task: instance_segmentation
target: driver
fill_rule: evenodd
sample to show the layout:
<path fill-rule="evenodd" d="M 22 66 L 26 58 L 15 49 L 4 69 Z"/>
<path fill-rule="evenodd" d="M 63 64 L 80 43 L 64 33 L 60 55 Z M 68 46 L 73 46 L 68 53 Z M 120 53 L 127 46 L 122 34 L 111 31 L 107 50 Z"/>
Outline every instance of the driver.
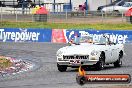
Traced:
<path fill-rule="evenodd" d="M 93 40 L 92 39 L 88 39 L 88 43 L 93 43 Z"/>
<path fill-rule="evenodd" d="M 80 36 L 78 35 L 76 35 L 74 39 L 74 43 L 77 44 L 81 43 L 80 42 Z"/>

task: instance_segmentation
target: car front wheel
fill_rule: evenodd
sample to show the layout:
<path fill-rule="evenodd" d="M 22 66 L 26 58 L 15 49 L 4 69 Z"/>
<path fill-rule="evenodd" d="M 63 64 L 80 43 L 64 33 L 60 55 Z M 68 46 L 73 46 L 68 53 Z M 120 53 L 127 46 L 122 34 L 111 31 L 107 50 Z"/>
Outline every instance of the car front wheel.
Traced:
<path fill-rule="evenodd" d="M 67 68 L 67 66 L 57 64 L 58 70 L 61 72 L 65 72 Z"/>
<path fill-rule="evenodd" d="M 104 64 L 105 64 L 104 60 L 105 56 L 106 55 L 102 54 L 101 53 L 100 58 L 96 65 L 96 69 L 99 70 L 103 70 L 104 68 Z"/>
<path fill-rule="evenodd" d="M 104 61 L 99 61 L 98 63 L 97 61 L 96 68 L 98 70 L 103 70 L 104 68 Z"/>

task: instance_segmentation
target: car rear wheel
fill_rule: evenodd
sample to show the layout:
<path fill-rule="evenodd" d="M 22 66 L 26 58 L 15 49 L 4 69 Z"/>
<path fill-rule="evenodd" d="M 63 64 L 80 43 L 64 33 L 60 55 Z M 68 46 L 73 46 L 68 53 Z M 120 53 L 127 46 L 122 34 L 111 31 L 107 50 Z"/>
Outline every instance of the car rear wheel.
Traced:
<path fill-rule="evenodd" d="M 61 65 L 57 64 L 58 70 L 61 72 L 65 72 L 67 70 L 67 66 L 63 65 Z"/>
<path fill-rule="evenodd" d="M 113 11 L 112 15 L 113 13 L 113 16 L 118 16 L 119 15 L 119 11 L 118 10 L 114 10 L 116 11 Z"/>
<path fill-rule="evenodd" d="M 123 53 L 120 52 L 119 55 L 119 59 L 115 62 L 114 63 L 114 67 L 121 67 L 122 65 L 122 61 Z"/>

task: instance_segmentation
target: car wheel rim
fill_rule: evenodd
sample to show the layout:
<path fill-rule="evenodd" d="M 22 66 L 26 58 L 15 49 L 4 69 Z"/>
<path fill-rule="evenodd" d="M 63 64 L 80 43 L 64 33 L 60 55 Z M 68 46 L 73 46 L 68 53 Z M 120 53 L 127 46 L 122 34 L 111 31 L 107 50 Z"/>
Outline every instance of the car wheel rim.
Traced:
<path fill-rule="evenodd" d="M 104 64 L 102 60 L 100 64 L 101 69 L 105 68 L 104 67 Z"/>
<path fill-rule="evenodd" d="M 121 67 L 122 63 L 122 58 L 121 60 L 122 56 L 120 53 L 119 58 L 119 64 Z"/>
<path fill-rule="evenodd" d="M 122 60 L 119 60 L 119 65 L 122 65 Z"/>

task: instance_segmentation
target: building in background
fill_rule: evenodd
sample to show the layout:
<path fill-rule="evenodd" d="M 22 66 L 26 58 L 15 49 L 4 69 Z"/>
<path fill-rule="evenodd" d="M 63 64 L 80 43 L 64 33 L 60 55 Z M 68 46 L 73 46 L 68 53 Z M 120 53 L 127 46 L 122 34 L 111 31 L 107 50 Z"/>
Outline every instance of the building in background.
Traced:
<path fill-rule="evenodd" d="M 85 5 L 83 4 L 87 1 L 88 9 L 90 11 L 97 11 L 97 8 L 100 6 L 109 4 L 113 2 L 113 1 L 117 1 L 116 0 L 30 0 L 30 4 L 31 2 L 35 5 L 45 5 L 45 6 L 49 11 L 62 12 L 67 10 L 69 11 L 68 9 L 72 9 L 70 11 L 73 11 L 79 8 L 79 5 Z M 0 0 L 2 3 L 3 1 L 5 5 L 15 5 L 22 6 L 19 4 L 23 4 L 19 2 L 26 2 L 29 0 L 7 0 L 9 1 L 5 0 Z M 131 0 L 126 0 L 129 1 Z"/>
<path fill-rule="evenodd" d="M 86 1 L 86 0 L 38 0 L 36 1 L 35 2 L 36 4 L 41 3 L 46 3 L 47 4 L 46 7 L 52 11 L 53 11 L 53 7 L 55 7 L 50 5 L 52 4 L 51 3 L 53 3 L 52 5 L 54 5 L 54 2 L 56 3 L 55 5 L 56 10 L 55 8 L 55 11 L 62 11 L 65 9 L 63 7 L 65 6 L 62 6 L 67 4 L 68 6 L 68 3 L 71 3 L 72 9 L 72 11 L 77 10 L 75 9 L 79 8 L 79 5 L 83 5 Z M 88 10 L 92 11 L 96 11 L 98 7 L 104 5 L 109 4 L 114 1 L 116 0 L 87 0 L 88 1 L 87 6 L 88 4 Z M 32 0 L 33 2 L 35 1 L 34 0 Z"/>
<path fill-rule="evenodd" d="M 83 5 L 86 1 L 86 0 L 77 0 L 79 1 L 75 0 L 32 0 L 32 2 L 34 2 L 36 4 L 43 3 L 46 7 L 48 9 L 51 11 L 53 11 L 55 7 L 55 11 L 59 11 L 59 12 L 64 10 L 65 5 L 71 4 L 70 3 L 72 4 L 70 5 L 68 5 L 73 7 L 71 7 L 73 12 L 75 10 L 80 7 L 79 6 L 79 5 Z M 112 1 L 116 1 L 114 0 L 87 0 L 88 1 L 87 6 L 88 4 L 88 10 L 92 11 L 96 11 L 98 7 L 99 6 L 108 4 L 112 2 Z M 70 8 L 67 6 L 67 10 L 68 9 Z"/>

